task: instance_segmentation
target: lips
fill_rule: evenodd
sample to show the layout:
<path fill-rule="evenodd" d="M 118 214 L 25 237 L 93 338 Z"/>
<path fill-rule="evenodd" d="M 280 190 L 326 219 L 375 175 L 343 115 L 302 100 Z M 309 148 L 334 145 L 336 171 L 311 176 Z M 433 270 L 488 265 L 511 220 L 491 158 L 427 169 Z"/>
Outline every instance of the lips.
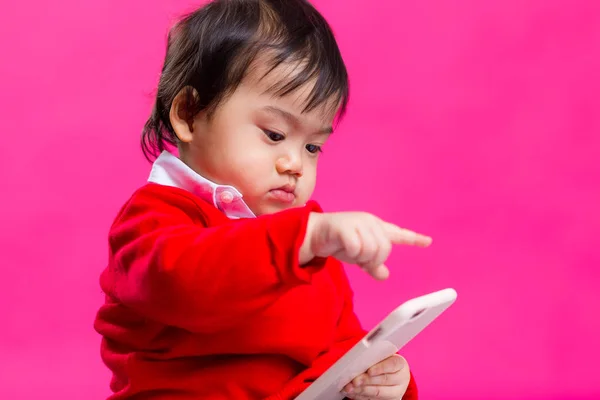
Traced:
<path fill-rule="evenodd" d="M 295 192 L 295 186 L 289 184 L 278 188 L 274 189 L 269 192 L 270 194 L 275 200 L 286 203 L 291 203 L 296 199 Z"/>

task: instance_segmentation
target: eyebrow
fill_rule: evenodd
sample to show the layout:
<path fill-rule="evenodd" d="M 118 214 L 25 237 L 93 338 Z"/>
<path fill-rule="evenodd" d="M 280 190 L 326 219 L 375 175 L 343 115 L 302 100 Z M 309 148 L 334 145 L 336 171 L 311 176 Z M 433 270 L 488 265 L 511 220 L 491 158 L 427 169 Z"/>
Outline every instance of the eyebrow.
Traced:
<path fill-rule="evenodd" d="M 298 126 L 302 125 L 300 117 L 294 114 L 280 108 L 273 106 L 264 106 L 263 110 L 273 114 L 275 114 L 285 119 L 290 125 Z M 318 133 L 329 134 L 333 134 L 333 126 L 329 126 L 321 129 Z"/>

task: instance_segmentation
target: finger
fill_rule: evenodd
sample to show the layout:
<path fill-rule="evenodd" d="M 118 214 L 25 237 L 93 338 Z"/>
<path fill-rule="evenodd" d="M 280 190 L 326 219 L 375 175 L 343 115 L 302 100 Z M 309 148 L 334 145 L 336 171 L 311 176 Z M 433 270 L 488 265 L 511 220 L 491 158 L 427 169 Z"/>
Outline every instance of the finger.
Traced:
<path fill-rule="evenodd" d="M 388 238 L 395 244 L 415 245 L 416 246 L 425 247 L 429 246 L 432 242 L 432 238 L 428 236 L 424 235 L 405 229 L 399 227 L 393 224 L 383 221 L 384 227 Z"/>
<path fill-rule="evenodd" d="M 373 398 L 371 398 L 367 396 L 363 396 L 358 394 L 354 395 L 350 394 L 346 394 L 345 396 L 352 400 L 376 400 Z"/>
<path fill-rule="evenodd" d="M 362 396 L 357 394 L 353 394 L 341 392 L 347 398 L 351 400 L 374 400 L 376 399 L 371 399 L 367 396 Z"/>
<path fill-rule="evenodd" d="M 370 233 L 376 242 L 377 244 L 377 249 L 373 257 L 370 262 L 361 267 L 374 278 L 378 280 L 384 280 L 388 278 L 390 274 L 389 269 L 383 264 L 391 253 L 392 245 L 388 237 L 387 237 L 380 224 L 375 224 L 370 227 Z"/>
<path fill-rule="evenodd" d="M 366 396 L 358 395 L 351 395 L 353 396 L 348 396 L 349 399 L 354 400 L 377 400 L 373 397 L 371 397 L 364 395 Z"/>
<path fill-rule="evenodd" d="M 390 357 L 371 367 L 367 372 L 370 377 L 390 373 L 394 373 L 400 371 L 408 365 L 405 359 L 401 356 L 397 354 Z"/>
<path fill-rule="evenodd" d="M 341 238 L 342 248 L 338 253 L 343 259 L 342 261 L 346 262 L 355 263 L 354 261 L 362 251 L 362 244 L 361 239 L 356 230 L 350 230 L 341 234 Z"/>
<path fill-rule="evenodd" d="M 370 275 L 374 278 L 378 280 L 384 280 L 388 278 L 390 274 L 388 269 L 385 265 L 381 265 L 375 268 L 369 269 L 361 267 L 361 269 Z M 343 250 L 330 255 L 334 258 L 342 262 L 351 264 L 355 264 L 354 259 L 346 254 L 345 250 Z"/>
<path fill-rule="evenodd" d="M 353 399 L 367 398 L 386 399 L 397 399 L 401 397 L 404 393 L 402 391 L 402 387 L 397 385 L 395 386 L 389 386 L 369 385 L 355 388 L 354 392 L 352 393 Z"/>
<path fill-rule="evenodd" d="M 350 264 L 356 264 L 355 259 L 355 257 L 349 256 L 344 248 L 332 254 L 331 256 L 336 259 L 342 262 Z"/>
<path fill-rule="evenodd" d="M 344 396 L 348 398 L 353 400 L 357 400 L 368 399 L 368 396 L 362 396 L 362 395 L 355 392 L 355 387 L 352 386 L 352 384 L 347 384 L 341 392 Z"/>
<path fill-rule="evenodd" d="M 372 277 L 377 280 L 386 280 L 390 275 L 389 269 L 384 265 L 380 265 L 378 266 L 370 269 L 362 268 L 364 271 L 368 273 Z"/>
<path fill-rule="evenodd" d="M 377 240 L 379 244 L 379 251 L 374 261 L 376 266 L 383 265 L 388 258 L 392 250 L 392 244 L 389 239 L 386 235 L 383 229 L 381 229 L 381 226 L 376 226 L 373 233 Z"/>
<path fill-rule="evenodd" d="M 369 376 L 365 373 L 363 373 L 354 378 L 347 386 L 352 387 L 356 387 L 364 385 L 369 383 L 370 381 Z"/>
<path fill-rule="evenodd" d="M 344 387 L 342 391 L 348 394 L 353 393 L 355 388 L 366 384 L 370 384 L 371 381 L 369 376 L 365 373 L 362 373 L 356 377 Z"/>
<path fill-rule="evenodd" d="M 377 239 L 370 228 L 357 228 L 356 233 L 360 239 L 361 243 L 361 249 L 360 253 L 356 256 L 355 264 L 362 266 L 360 267 L 368 268 L 372 263 L 374 258 L 377 256 L 379 244 Z M 375 264 L 370 267 L 374 267 L 379 264 Z"/>
<path fill-rule="evenodd" d="M 392 249 L 392 245 L 389 239 L 382 228 L 380 224 L 375 224 L 369 228 L 369 232 L 370 236 L 374 242 L 375 249 L 372 256 L 369 261 L 361 265 L 365 268 L 370 269 L 378 267 L 386 261 L 390 254 Z"/>
<path fill-rule="evenodd" d="M 403 379 L 403 371 L 398 371 L 393 373 L 386 373 L 369 377 L 363 381 L 362 385 L 367 386 L 377 385 L 384 386 L 389 386 L 400 385 L 404 384 Z"/>

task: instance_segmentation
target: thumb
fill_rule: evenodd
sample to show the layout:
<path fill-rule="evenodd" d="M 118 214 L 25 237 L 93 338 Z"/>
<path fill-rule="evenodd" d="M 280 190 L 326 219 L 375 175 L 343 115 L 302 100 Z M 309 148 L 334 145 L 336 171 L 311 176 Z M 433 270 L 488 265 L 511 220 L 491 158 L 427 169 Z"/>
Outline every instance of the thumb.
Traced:
<path fill-rule="evenodd" d="M 413 245 L 423 247 L 429 246 L 432 242 L 432 238 L 428 236 L 417 233 L 407 229 L 401 228 L 396 225 L 383 221 L 385 231 L 388 238 L 392 243 L 396 244 Z"/>

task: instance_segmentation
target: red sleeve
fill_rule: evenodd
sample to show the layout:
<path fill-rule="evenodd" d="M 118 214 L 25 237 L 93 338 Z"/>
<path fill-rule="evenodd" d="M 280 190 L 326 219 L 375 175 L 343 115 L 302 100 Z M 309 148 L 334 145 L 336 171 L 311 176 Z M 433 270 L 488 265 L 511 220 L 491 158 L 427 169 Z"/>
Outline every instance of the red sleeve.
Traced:
<path fill-rule="evenodd" d="M 202 215 L 198 205 L 183 194 L 177 193 L 166 199 L 141 192 L 124 208 L 110 232 L 110 263 L 101 278 L 101 285 L 105 293 L 145 317 L 168 325 L 175 326 L 194 332 L 214 332 L 243 323 L 246 317 L 267 307 L 293 286 L 310 281 L 312 272 L 322 267 L 323 261 L 300 267 L 298 257 L 299 249 L 303 241 L 309 213 L 321 211 L 315 202 L 307 206 L 253 219 L 235 220 L 219 226 L 206 228 L 191 216 Z"/>
<path fill-rule="evenodd" d="M 362 327 L 354 311 L 353 302 L 353 293 L 343 268 L 340 263 L 339 270 L 339 281 L 345 297 L 343 310 L 339 319 L 335 341 L 329 349 L 314 360 L 312 364 L 287 384 L 283 391 L 281 398 L 286 399 L 292 399 L 297 396 L 319 377 L 340 358 L 365 336 L 367 332 Z M 411 379 L 403 400 L 418 400 L 417 387 L 411 372 Z"/>
<path fill-rule="evenodd" d="M 404 400 L 418 400 L 418 389 L 415 381 L 414 376 L 411 371 L 410 381 L 406 391 L 403 397 L 401 398 Z"/>

